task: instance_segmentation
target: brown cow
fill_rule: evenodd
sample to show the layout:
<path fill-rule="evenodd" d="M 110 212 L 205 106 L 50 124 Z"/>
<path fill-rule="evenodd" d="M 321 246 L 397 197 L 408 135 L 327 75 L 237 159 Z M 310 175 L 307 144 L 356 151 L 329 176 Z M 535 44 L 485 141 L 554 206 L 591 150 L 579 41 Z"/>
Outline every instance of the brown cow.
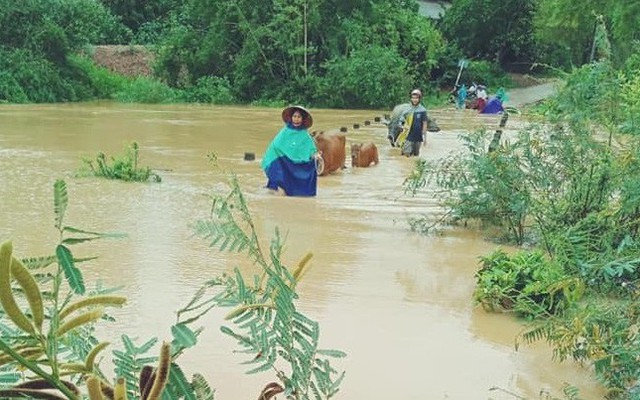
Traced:
<path fill-rule="evenodd" d="M 323 131 L 315 131 L 310 134 L 314 138 L 317 147 L 323 159 L 323 167 L 318 172 L 321 177 L 340 169 L 345 168 L 346 156 L 346 136 L 341 134 L 326 133 Z"/>
<path fill-rule="evenodd" d="M 378 150 L 376 146 L 373 142 L 370 142 L 365 144 L 361 143 L 358 144 L 354 143 L 351 146 L 351 153 L 352 167 L 368 167 L 372 165 L 372 164 L 377 165 L 379 161 Z"/>

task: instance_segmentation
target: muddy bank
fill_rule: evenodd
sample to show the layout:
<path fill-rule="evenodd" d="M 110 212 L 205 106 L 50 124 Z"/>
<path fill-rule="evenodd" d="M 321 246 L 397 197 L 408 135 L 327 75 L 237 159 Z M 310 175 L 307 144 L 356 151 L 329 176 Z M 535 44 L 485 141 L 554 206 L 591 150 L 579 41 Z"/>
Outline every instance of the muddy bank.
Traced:
<path fill-rule="evenodd" d="M 550 97 L 555 94 L 561 84 L 561 81 L 550 81 L 526 87 L 511 89 L 507 91 L 508 99 L 506 106 L 521 107 L 525 105 L 535 103 Z"/>

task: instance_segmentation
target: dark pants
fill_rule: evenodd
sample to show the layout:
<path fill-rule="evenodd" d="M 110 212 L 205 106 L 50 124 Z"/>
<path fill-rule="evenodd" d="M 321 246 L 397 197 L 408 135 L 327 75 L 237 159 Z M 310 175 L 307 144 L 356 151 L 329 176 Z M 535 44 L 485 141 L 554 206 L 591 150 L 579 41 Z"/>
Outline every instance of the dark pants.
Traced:
<path fill-rule="evenodd" d="M 422 144 L 422 142 L 414 142 L 406 140 L 403 145 L 402 147 L 401 154 L 407 156 L 407 157 L 412 156 L 419 156 L 420 150 L 420 148 Z"/>

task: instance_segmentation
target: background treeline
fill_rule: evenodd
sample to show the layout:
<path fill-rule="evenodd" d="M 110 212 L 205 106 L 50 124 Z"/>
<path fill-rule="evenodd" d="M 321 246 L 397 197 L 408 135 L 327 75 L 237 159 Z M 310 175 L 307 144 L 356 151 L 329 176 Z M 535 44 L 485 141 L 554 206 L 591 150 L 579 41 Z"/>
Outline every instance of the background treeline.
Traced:
<path fill-rule="evenodd" d="M 219 103 L 262 103 L 301 102 L 316 106 L 362 108 L 390 107 L 403 99 L 412 86 L 431 90 L 450 87 L 456 76 L 458 60 L 463 57 L 474 60 L 464 78 L 494 85 L 506 83 L 502 74 L 505 69 L 526 68 L 535 63 L 566 69 L 594 59 L 595 26 L 600 19 L 610 31 L 610 58 L 620 66 L 636 50 L 640 32 L 640 3 L 621 0 L 507 0 L 498 2 L 487 0 L 458 0 L 453 2 L 442 20 L 434 21 L 418 14 L 418 3 L 413 0 L 271 0 L 258 2 L 242 0 L 33 0 L 0 0 L 0 102 L 57 102 L 109 98 L 125 101 L 165 102 L 185 101 Z M 156 54 L 153 78 L 125 79 L 97 68 L 90 62 L 91 44 L 144 44 Z"/>

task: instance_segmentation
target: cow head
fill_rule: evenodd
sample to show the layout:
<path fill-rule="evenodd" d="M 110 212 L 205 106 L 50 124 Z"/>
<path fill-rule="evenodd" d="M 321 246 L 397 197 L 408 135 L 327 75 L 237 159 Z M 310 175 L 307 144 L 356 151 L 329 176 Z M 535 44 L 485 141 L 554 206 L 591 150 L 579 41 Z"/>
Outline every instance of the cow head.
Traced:
<path fill-rule="evenodd" d="M 346 155 L 345 144 L 346 146 L 346 136 L 341 134 L 329 133 L 322 131 L 313 131 L 311 134 L 316 144 L 317 150 L 321 155 L 325 165 L 324 172 L 320 175 L 325 175 L 344 167 Z"/>
<path fill-rule="evenodd" d="M 358 160 L 360 153 L 361 149 L 363 145 L 362 143 L 355 143 L 351 145 L 351 157 L 352 165 L 358 165 Z"/>

